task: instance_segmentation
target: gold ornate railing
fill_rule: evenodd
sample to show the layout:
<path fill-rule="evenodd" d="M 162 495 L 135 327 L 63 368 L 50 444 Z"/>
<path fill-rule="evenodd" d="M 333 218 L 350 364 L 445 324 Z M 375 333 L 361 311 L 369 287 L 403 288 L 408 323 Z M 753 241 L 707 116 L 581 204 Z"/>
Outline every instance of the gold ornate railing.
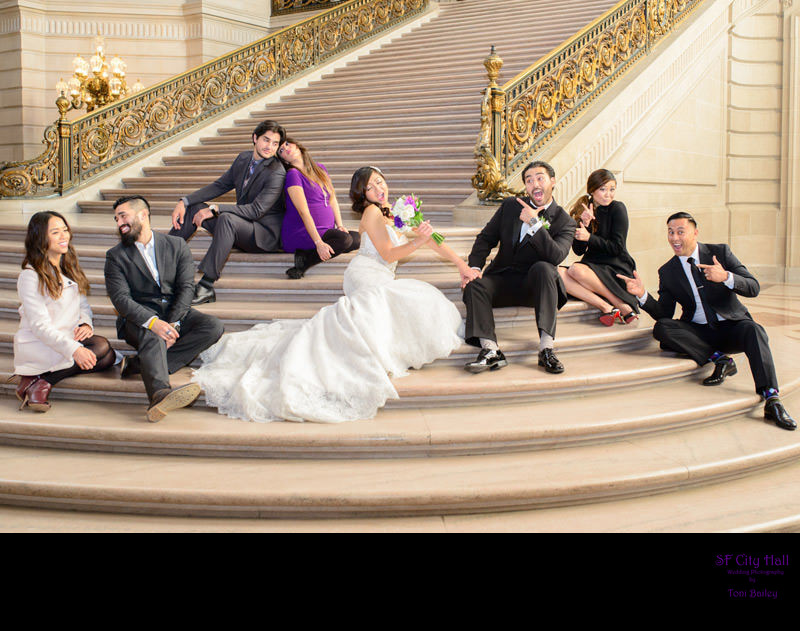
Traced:
<path fill-rule="evenodd" d="M 501 87 L 496 83 L 503 62 L 493 48 L 484 63 L 489 79 L 481 107 L 481 131 L 475 147 L 477 170 L 471 181 L 481 203 L 493 203 L 518 193 L 509 188 L 508 181 L 518 172 L 562 129 L 638 60 L 670 33 L 689 14 L 704 0 L 624 0 L 573 37 Z"/>
<path fill-rule="evenodd" d="M 272 0 L 271 4 L 272 10 L 272 15 L 282 15 L 297 12 L 329 7 L 337 4 L 341 4 L 344 0 Z"/>
<path fill-rule="evenodd" d="M 366 41 L 424 11 L 430 0 L 350 0 L 337 6 L 132 96 L 94 111 L 70 122 L 65 119 L 69 103 L 63 96 L 56 101 L 61 118 L 45 130 L 43 142 L 46 148 L 42 154 L 32 160 L 0 164 L 0 197 L 45 197 L 64 193 L 167 141 L 194 125 L 231 109 Z"/>

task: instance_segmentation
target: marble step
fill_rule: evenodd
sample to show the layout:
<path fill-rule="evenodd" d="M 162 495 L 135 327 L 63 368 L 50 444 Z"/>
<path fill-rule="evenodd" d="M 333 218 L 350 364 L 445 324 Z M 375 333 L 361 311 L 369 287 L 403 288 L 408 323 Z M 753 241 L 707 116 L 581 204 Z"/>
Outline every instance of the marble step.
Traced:
<path fill-rule="evenodd" d="M 262 275 L 286 279 L 285 271 L 294 265 L 294 253 L 248 253 L 235 250 L 230 253 L 225 269 L 227 274 Z M 421 248 L 407 259 L 403 259 L 398 269 L 398 277 L 415 277 L 421 274 L 446 272 L 451 273 L 454 269 L 452 263 L 440 257 L 428 248 Z M 20 264 L 25 253 L 24 243 L 0 239 L 0 275 L 18 274 Z M 77 243 L 75 245 L 83 269 L 87 272 L 91 270 L 104 270 L 106 251 L 115 244 L 109 238 L 109 243 L 100 245 Z M 309 268 L 305 277 L 312 277 L 334 273 L 341 274 L 353 258 L 357 256 L 356 252 L 342 254 L 322 264 Z M 203 259 L 210 243 L 210 238 L 201 239 L 198 235 L 189 241 L 195 263 Z M 465 260 L 470 250 L 466 243 L 453 240 L 450 245 Z M 8 264 L 13 267 L 6 267 L 1 264 Z"/>
<path fill-rule="evenodd" d="M 597 322 L 588 322 L 574 318 L 560 320 L 559 333 L 555 348 L 559 352 L 570 353 L 583 350 L 595 350 L 607 348 L 631 349 L 650 344 L 652 328 L 650 322 L 606 327 Z M 498 327 L 498 341 L 505 355 L 510 359 L 538 354 L 539 334 L 535 322 L 530 318 Z M 97 309 L 95 313 L 94 324 L 95 332 L 109 339 L 114 347 L 121 351 L 133 351 L 127 343 L 117 338 L 114 316 L 101 318 Z M 18 328 L 18 318 L 13 317 L 13 311 L 9 309 L 6 317 L 0 316 L 0 352 L 12 353 L 14 334 Z M 249 318 L 255 323 L 270 321 L 257 319 L 265 314 L 262 310 L 236 311 L 236 320 L 223 319 L 227 331 L 232 332 L 251 328 L 243 322 Z M 478 351 L 465 343 L 448 358 L 436 361 L 439 363 L 451 363 L 459 365 L 473 360 Z M 211 312 L 211 304 L 199 307 L 201 311 Z"/>
<path fill-rule="evenodd" d="M 575 396 L 594 390 L 603 391 L 618 388 L 630 388 L 688 376 L 697 372 L 697 365 L 691 360 L 673 357 L 659 357 L 656 344 L 651 340 L 646 340 L 641 346 L 625 351 L 610 349 L 580 352 L 571 357 L 561 357 L 567 370 L 558 376 L 546 373 L 537 363 L 536 342 L 532 342 L 522 355 L 512 358 L 508 367 L 496 373 L 473 375 L 463 370 L 464 360 L 472 360 L 477 352 L 459 362 L 452 356 L 446 361 L 438 361 L 395 381 L 399 399 L 386 402 L 386 408 L 461 406 L 490 403 L 500 405 L 552 397 Z M 84 400 L 145 401 L 144 389 L 140 379 L 119 380 L 116 369 L 102 373 L 76 376 L 59 385 L 52 397 Z M 13 372 L 12 356 L 0 354 L 0 381 L 5 382 Z M 173 387 L 188 382 L 192 370 L 185 368 L 170 376 Z M 3 390 L 13 392 L 14 384 L 4 384 Z M 583 358 L 584 352 L 593 355 L 589 361 Z"/>
<path fill-rule="evenodd" d="M 46 415 L 18 410 L 14 396 L 0 397 L 0 440 L 2 444 L 113 452 L 242 458 L 331 459 L 434 457 L 562 449 L 569 446 L 609 443 L 692 428 L 710 426 L 741 415 L 757 422 L 763 406 L 752 387 L 752 380 L 744 356 L 740 356 L 740 374 L 711 389 L 698 384 L 709 369 L 651 383 L 644 387 L 629 386 L 587 390 L 558 397 L 551 393 L 523 402 L 510 400 L 501 406 L 479 400 L 468 406 L 385 407 L 372 419 L 331 425 L 310 423 L 251 423 L 228 418 L 199 403 L 188 409 L 173 412 L 161 423 L 153 425 L 144 420 L 144 402 L 106 404 L 108 397 L 87 396 L 73 401 L 58 394 L 67 387 L 77 392 L 86 384 L 61 383 L 53 389 L 52 408 Z M 777 366 L 782 378 L 782 395 L 790 412 L 797 409 L 800 399 L 795 393 L 800 385 L 800 370 L 789 353 L 779 352 Z M 568 360 L 568 370 L 591 373 L 594 354 L 584 354 Z M 617 362 L 638 362 L 638 357 L 619 353 Z M 765 431 L 788 433 L 769 424 L 757 423 Z M 473 387 L 472 375 L 462 374 L 462 386 Z M 485 381 L 501 381 L 503 372 L 486 376 Z M 123 382 L 125 387 L 134 389 L 134 379 Z M 559 375 L 550 380 L 555 389 Z"/>
<path fill-rule="evenodd" d="M 406 135 L 402 129 L 392 129 L 388 134 L 359 136 L 357 142 L 360 147 L 389 152 L 393 152 L 394 148 L 414 148 L 424 152 L 431 146 L 437 152 L 439 143 L 448 143 L 456 147 L 473 149 L 477 135 L 468 133 L 445 133 L 433 135 L 429 134 L 424 136 Z M 242 139 L 230 136 L 210 136 L 199 139 L 200 145 L 218 150 L 223 147 L 241 147 L 251 141 L 251 131 L 242 130 Z M 350 134 L 349 138 L 331 138 L 325 132 L 313 132 L 303 133 L 303 145 L 307 141 L 311 145 L 318 148 L 327 147 L 336 147 L 345 142 L 354 144 L 354 134 Z M 474 128 L 477 133 L 480 123 L 477 119 Z"/>
<path fill-rule="evenodd" d="M 94 245 L 110 248 L 120 241 L 109 202 L 100 202 L 105 206 L 106 218 L 92 213 L 69 213 L 65 215 L 73 232 L 75 246 Z M 0 240 L 16 243 L 15 249 L 21 253 L 30 216 L 19 214 L 0 215 Z M 470 250 L 480 228 L 448 225 L 445 236 L 451 247 L 461 251 Z M 163 214 L 154 212 L 151 217 L 151 226 L 158 232 L 167 233 L 171 227 L 171 217 L 165 216 L 168 209 L 170 214 L 175 205 L 170 203 L 161 203 L 160 208 L 164 210 Z M 191 249 L 205 252 L 211 242 L 211 236 L 203 230 L 198 230 L 189 242 Z M 422 248 L 414 253 L 408 260 L 413 260 L 417 255 L 426 257 L 434 253 L 428 248 Z M 345 226 L 350 230 L 358 230 L 359 220 L 345 220 Z M 269 257 L 287 255 L 267 253 Z M 254 260 L 258 260 L 259 254 L 253 254 Z M 150 205 L 155 211 L 158 203 Z"/>
<path fill-rule="evenodd" d="M 460 184 L 454 183 L 450 186 L 437 184 L 435 188 L 420 182 L 420 186 L 411 186 L 407 188 L 393 184 L 390 194 L 416 193 L 425 205 L 424 210 L 432 216 L 434 212 L 429 208 L 434 204 L 448 204 L 450 208 L 470 195 L 469 183 Z M 142 195 L 150 202 L 154 201 L 169 202 L 174 207 L 178 200 L 188 192 L 196 189 L 191 186 L 182 186 L 178 183 L 168 188 L 151 187 L 144 181 L 140 186 L 133 188 L 116 188 L 102 189 L 100 192 L 103 199 L 112 203 L 118 198 L 136 193 Z M 337 197 L 340 201 L 343 218 L 346 212 L 349 220 L 355 218 L 354 214 L 349 211 L 349 202 L 341 203 L 343 200 L 341 192 Z M 235 203 L 235 194 L 226 194 L 216 199 L 224 203 Z M 111 211 L 111 203 L 106 206 Z M 164 206 L 167 210 L 169 205 Z"/>
<path fill-rule="evenodd" d="M 126 188 L 141 190 L 157 190 L 168 189 L 180 197 L 183 191 L 193 191 L 205 186 L 213 181 L 209 174 L 176 174 L 166 173 L 156 174 L 150 173 L 144 176 L 123 178 L 122 182 Z M 425 173 L 415 172 L 407 172 L 392 176 L 392 186 L 391 190 L 399 195 L 409 187 L 413 192 L 424 186 L 426 191 L 453 188 L 460 190 L 464 189 L 464 184 L 471 176 L 470 172 L 454 173 L 439 173 L 437 179 L 435 188 L 431 187 Z M 334 187 L 343 193 L 337 194 L 337 199 L 344 196 L 349 188 L 350 174 L 345 184 L 344 177 L 332 178 Z"/>
<path fill-rule="evenodd" d="M 416 517 L 342 518 L 320 517 L 316 519 L 262 518 L 186 517 L 90 512 L 78 512 L 67 507 L 62 510 L 0 506 L 0 531 L 8 533 L 77 533 L 96 532 L 109 533 L 154 532 L 177 533 L 560 533 L 800 533 L 800 495 L 797 481 L 800 477 L 800 461 L 751 473 L 745 476 L 638 497 L 539 509 Z"/>
<path fill-rule="evenodd" d="M 184 179 L 202 176 L 207 184 L 212 177 L 220 177 L 230 166 L 232 160 L 220 160 L 214 164 L 207 162 L 200 164 L 189 161 L 179 164 L 174 163 L 162 166 L 146 167 L 142 170 L 144 177 L 167 177 Z M 448 179 L 458 178 L 462 182 L 464 177 L 470 178 L 474 172 L 474 161 L 467 160 L 457 161 L 451 160 L 448 165 L 445 161 L 437 162 L 435 166 L 435 172 Z M 401 163 L 394 163 L 392 170 L 393 177 L 412 177 L 430 173 L 432 165 L 428 163 L 424 164 L 406 165 Z M 328 161 L 322 164 L 327 168 L 337 168 L 343 171 L 350 169 L 354 172 L 363 165 L 360 161 L 332 162 Z M 380 167 L 382 171 L 389 171 L 385 160 Z M 396 169 L 402 169 L 401 173 Z"/>
<path fill-rule="evenodd" d="M 387 123 L 401 117 L 404 122 L 423 121 L 450 120 L 457 116 L 473 117 L 475 108 L 471 103 L 430 105 L 409 110 L 405 105 L 388 103 L 375 105 L 368 109 L 343 106 L 332 103 L 329 108 L 316 114 L 313 120 L 309 120 L 306 114 L 291 107 L 281 107 L 280 103 L 267 109 L 251 111 L 248 118 L 237 119 L 232 123 L 239 128 L 252 129 L 254 120 L 267 119 L 274 115 L 287 129 L 300 131 L 309 125 L 322 126 L 340 125 L 347 121 L 353 121 L 347 124 L 359 125 L 366 123 L 372 124 L 382 122 Z"/>
<path fill-rule="evenodd" d="M 285 276 L 263 276 L 256 273 L 238 274 L 228 271 L 214 284 L 217 300 L 260 301 L 333 302 L 343 295 L 342 282 L 342 274 L 328 267 L 313 275 L 310 274 L 299 280 L 289 279 Z M 451 271 L 435 271 L 424 275 L 425 281 L 435 286 L 446 296 L 452 300 L 461 300 L 460 276 L 453 265 Z M 0 290 L 16 290 L 19 265 L 5 263 L 0 265 Z M 106 296 L 105 278 L 101 270 L 86 269 L 85 273 L 90 284 L 91 293 L 96 296 Z"/>
<path fill-rule="evenodd" d="M 171 216 L 177 202 L 181 197 L 192 189 L 188 187 L 179 191 L 151 194 L 147 191 L 129 189 L 117 190 L 106 195 L 104 190 L 105 199 L 77 202 L 83 214 L 89 215 L 96 221 L 113 221 L 114 214 L 112 208 L 115 201 L 124 195 L 130 195 L 135 193 L 144 194 L 150 205 L 150 215 L 154 220 L 162 218 L 166 220 Z M 439 203 L 426 196 L 424 209 L 425 218 L 430 220 L 434 225 L 443 226 L 452 226 L 452 216 L 453 202 L 445 199 L 443 203 Z M 350 201 L 339 195 L 338 199 L 343 221 L 352 229 L 356 228 L 361 217 L 350 209 Z M 214 201 L 225 204 L 232 204 L 236 202 L 235 196 L 228 194 L 209 201 Z M 163 231 L 169 231 L 165 221 Z M 104 214 L 102 218 L 97 217 Z"/>
<path fill-rule="evenodd" d="M 755 413 L 716 423 L 653 436 L 634 437 L 608 444 L 582 445 L 546 450 L 452 457 L 385 459 L 242 459 L 86 452 L 11 446 L 0 446 L 0 503 L 13 506 L 157 515 L 264 518 L 333 518 L 447 515 L 569 507 L 693 488 L 758 473 L 770 468 L 795 464 L 800 456 L 800 435 L 767 425 Z M 797 397 L 788 397 L 787 403 L 796 402 Z"/>
<path fill-rule="evenodd" d="M 319 309 L 331 303 L 305 301 L 271 303 L 267 302 L 254 306 L 253 301 L 220 300 L 214 303 L 200 305 L 197 309 L 220 318 L 228 331 L 238 331 L 260 323 L 281 319 L 310 319 Z M 513 307 L 494 309 L 495 322 L 498 330 L 534 322 L 534 312 L 530 309 Z M 94 325 L 100 327 L 115 327 L 116 312 L 107 297 L 92 297 L 88 300 L 93 311 Z M 588 309 L 585 304 L 576 302 L 567 304 L 559 313 L 559 323 L 581 320 L 595 320 L 596 310 Z M 9 320 L 18 321 L 19 301 L 15 291 L 0 290 L 0 320 Z M 465 308 L 462 302 L 456 302 L 456 306 L 463 317 L 465 313 Z"/>

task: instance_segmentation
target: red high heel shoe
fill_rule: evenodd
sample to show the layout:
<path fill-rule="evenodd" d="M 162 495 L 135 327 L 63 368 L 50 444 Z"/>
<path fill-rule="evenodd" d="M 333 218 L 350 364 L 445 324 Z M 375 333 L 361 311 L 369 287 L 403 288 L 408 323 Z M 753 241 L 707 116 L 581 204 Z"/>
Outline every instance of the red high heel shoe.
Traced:
<path fill-rule="evenodd" d="M 599 318 L 601 323 L 608 327 L 612 326 L 617 318 L 621 318 L 620 312 L 618 308 L 613 308 L 610 312 L 602 314 Z"/>
<path fill-rule="evenodd" d="M 624 316 L 625 317 L 620 316 L 621 323 L 626 324 L 630 324 L 634 322 L 639 319 L 639 315 L 635 311 L 631 311 L 628 315 Z"/>

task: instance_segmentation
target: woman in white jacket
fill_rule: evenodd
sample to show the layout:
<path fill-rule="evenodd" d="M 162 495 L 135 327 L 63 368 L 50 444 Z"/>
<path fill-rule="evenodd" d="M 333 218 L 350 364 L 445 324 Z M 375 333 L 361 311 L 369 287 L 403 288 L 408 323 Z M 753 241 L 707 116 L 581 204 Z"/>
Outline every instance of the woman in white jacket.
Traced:
<path fill-rule="evenodd" d="M 33 215 L 29 222 L 25 243 L 26 252 L 17 285 L 20 302 L 20 326 L 14 337 L 14 372 L 20 379 L 15 393 L 21 402 L 20 409 L 26 407 L 43 412 L 50 408 L 48 397 L 52 386 L 64 378 L 80 373 L 101 371 L 110 368 L 115 362 L 115 353 L 105 337 L 93 335 L 92 314 L 87 298 L 89 283 L 79 264 L 77 256 L 71 242 L 72 234 L 64 216 L 52 211 L 42 211 Z"/>

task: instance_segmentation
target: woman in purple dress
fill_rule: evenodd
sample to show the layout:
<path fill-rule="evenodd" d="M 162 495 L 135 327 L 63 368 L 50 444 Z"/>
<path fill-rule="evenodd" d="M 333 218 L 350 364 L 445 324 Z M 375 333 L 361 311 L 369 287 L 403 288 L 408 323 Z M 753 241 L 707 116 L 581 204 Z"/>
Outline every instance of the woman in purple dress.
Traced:
<path fill-rule="evenodd" d="M 343 224 L 335 191 L 325 167 L 315 162 L 303 145 L 287 137 L 277 153 L 287 167 L 287 173 L 284 186 L 286 210 L 281 231 L 281 240 L 284 251 L 294 253 L 294 266 L 285 272 L 292 279 L 301 279 L 310 267 L 340 254 L 359 249 L 361 237 L 357 231 L 348 231 Z"/>

